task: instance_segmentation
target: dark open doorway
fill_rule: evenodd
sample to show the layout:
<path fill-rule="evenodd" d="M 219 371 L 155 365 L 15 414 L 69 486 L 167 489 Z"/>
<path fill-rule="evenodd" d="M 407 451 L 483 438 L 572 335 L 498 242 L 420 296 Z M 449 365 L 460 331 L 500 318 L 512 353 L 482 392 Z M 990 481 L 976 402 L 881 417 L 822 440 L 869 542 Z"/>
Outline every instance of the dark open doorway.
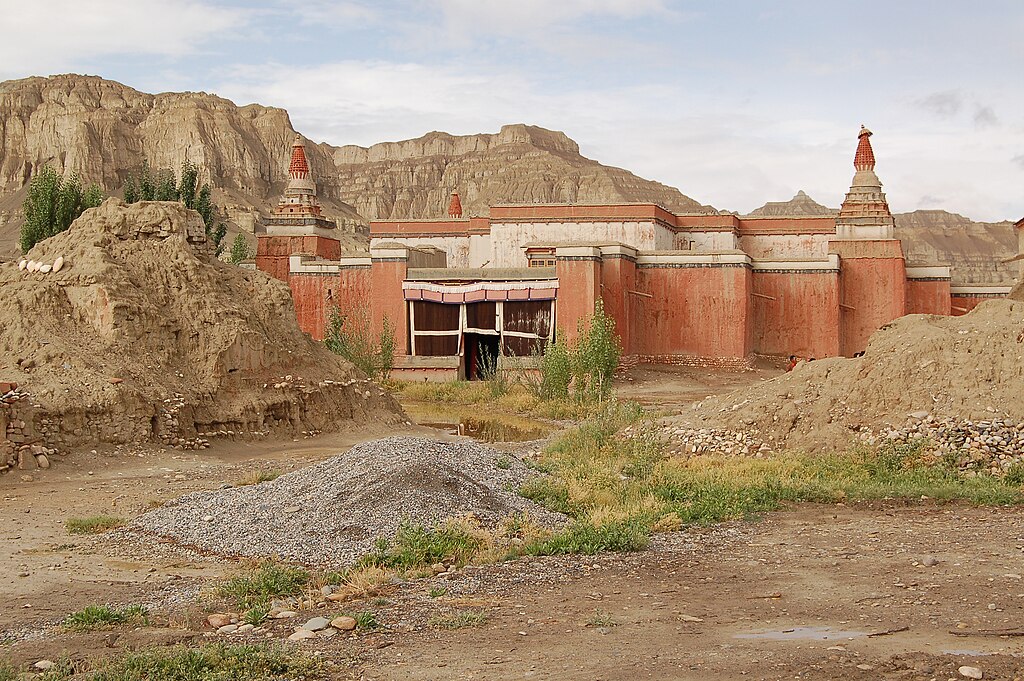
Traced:
<path fill-rule="evenodd" d="M 499 337 L 495 335 L 466 333 L 464 336 L 466 380 L 485 380 L 492 376 L 497 367 L 499 348 Z"/>

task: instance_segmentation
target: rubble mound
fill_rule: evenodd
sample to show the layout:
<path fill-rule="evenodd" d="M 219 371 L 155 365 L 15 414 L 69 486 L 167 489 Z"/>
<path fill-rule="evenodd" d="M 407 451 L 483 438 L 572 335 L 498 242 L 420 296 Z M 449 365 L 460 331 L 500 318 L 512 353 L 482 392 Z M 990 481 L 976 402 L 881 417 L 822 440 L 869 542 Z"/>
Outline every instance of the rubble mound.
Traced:
<path fill-rule="evenodd" d="M 1024 424 L 1024 290 L 1020 285 L 1007 298 L 986 301 L 964 316 L 909 315 L 895 320 L 875 333 L 862 357 L 823 359 L 799 364 L 793 371 L 765 383 L 695 403 L 691 412 L 671 420 L 666 427 L 685 435 L 691 427 L 707 434 L 723 433 L 721 440 L 736 443 L 740 432 L 753 437 L 735 450 L 740 453 L 784 449 L 812 451 L 845 449 L 856 440 L 874 441 L 870 435 L 904 427 L 908 420 L 935 423 L 960 420 L 990 428 L 993 421 Z M 684 451 L 705 451 L 704 443 L 686 441 Z"/>
<path fill-rule="evenodd" d="M 397 403 L 347 362 L 299 331 L 288 286 L 261 273 L 223 263 L 212 257 L 200 216 L 177 203 L 143 202 L 130 205 L 113 198 L 86 212 L 66 231 L 39 243 L 19 262 L 0 264 L 0 381 L 15 382 L 28 397 L 8 406 L 5 418 L 9 449 L 34 443 L 61 446 L 154 441 L 177 446 L 200 446 L 209 435 L 261 435 L 338 430 L 355 421 L 396 422 L 404 418 Z"/>
<path fill-rule="evenodd" d="M 565 517 L 548 511 L 511 491 L 533 474 L 520 460 L 488 447 L 472 443 L 450 442 L 411 437 L 394 437 L 360 444 L 346 453 L 258 485 L 191 493 L 137 518 L 133 527 L 197 550 L 231 556 L 258 557 L 281 557 L 312 565 L 346 565 L 369 551 L 378 537 L 393 538 L 402 522 L 432 526 L 451 518 L 471 514 L 486 527 L 509 516 L 526 513 L 545 526 L 556 526 L 565 522 Z"/>

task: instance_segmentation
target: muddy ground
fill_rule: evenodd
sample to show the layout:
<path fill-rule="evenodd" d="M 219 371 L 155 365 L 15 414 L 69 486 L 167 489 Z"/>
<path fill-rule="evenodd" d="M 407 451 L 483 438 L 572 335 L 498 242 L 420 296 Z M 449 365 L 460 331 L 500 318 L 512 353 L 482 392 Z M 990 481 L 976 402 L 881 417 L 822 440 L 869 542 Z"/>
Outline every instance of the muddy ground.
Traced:
<path fill-rule="evenodd" d="M 386 628 L 379 632 L 302 644 L 338 662 L 336 678 L 397 679 L 952 679 L 962 664 L 982 668 L 986 679 L 1024 678 L 1024 637 L 999 634 L 1024 633 L 1024 518 L 1019 509 L 980 509 L 923 502 L 847 506 L 798 505 L 762 519 L 659 536 L 650 550 L 635 554 L 525 559 L 392 586 L 366 602 L 346 604 L 345 610 L 372 609 Z M 62 655 L 103 656 L 128 648 L 212 637 L 183 626 L 196 621 L 193 602 L 200 589 L 237 568 L 233 561 L 185 556 L 162 548 L 66 534 L 64 520 L 102 513 L 130 517 L 186 492 L 233 483 L 255 467 L 287 471 L 397 430 L 368 429 L 358 432 L 278 443 L 218 443 L 202 453 L 131 449 L 77 452 L 53 470 L 36 472 L 31 483 L 14 474 L 0 479 L 0 654 L 25 665 Z M 772 369 L 728 375 L 676 368 L 643 368 L 620 383 L 618 394 L 672 412 L 703 396 L 769 377 Z M 117 633 L 70 634 L 53 626 L 70 612 L 99 603 L 147 603 L 176 614 L 172 626 Z M 436 617 L 466 611 L 487 614 L 483 625 L 456 630 L 437 629 Z"/>

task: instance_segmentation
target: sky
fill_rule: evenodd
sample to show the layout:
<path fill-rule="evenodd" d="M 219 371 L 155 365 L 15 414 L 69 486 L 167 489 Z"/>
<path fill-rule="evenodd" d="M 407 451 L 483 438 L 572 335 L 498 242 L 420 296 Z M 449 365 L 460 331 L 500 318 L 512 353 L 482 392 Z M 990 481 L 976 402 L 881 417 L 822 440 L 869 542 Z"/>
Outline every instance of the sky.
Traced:
<path fill-rule="evenodd" d="M 505 123 L 526 123 L 564 132 L 579 143 L 583 155 L 680 189 L 685 194 L 717 208 L 746 212 L 768 201 L 786 200 L 802 189 L 820 202 L 837 208 L 851 181 L 856 135 L 861 123 L 872 129 L 877 168 L 894 212 L 940 208 L 981 220 L 1020 219 L 1024 212 L 1024 3 L 1019 0 L 704 1 L 642 0 L 304 0 L 251 2 L 207 0 L 0 0 L 0 80 L 68 72 L 98 75 L 149 92 L 192 90 L 216 93 L 240 104 L 256 103 L 287 108 L 296 129 L 317 142 L 363 145 L 412 138 L 436 129 L 455 134 L 495 132 Z"/>

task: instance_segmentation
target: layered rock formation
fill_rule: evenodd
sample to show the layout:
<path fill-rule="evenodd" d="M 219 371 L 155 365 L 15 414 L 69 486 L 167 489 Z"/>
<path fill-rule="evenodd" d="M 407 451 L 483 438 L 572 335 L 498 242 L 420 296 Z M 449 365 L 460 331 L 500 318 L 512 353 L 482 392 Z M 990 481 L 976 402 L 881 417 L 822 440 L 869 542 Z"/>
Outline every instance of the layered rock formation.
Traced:
<path fill-rule="evenodd" d="M 49 163 L 59 170 L 77 170 L 85 180 L 99 182 L 108 191 L 118 191 L 129 173 L 147 159 L 151 166 L 178 168 L 186 158 L 198 164 L 216 191 L 215 198 L 238 228 L 250 231 L 258 220 L 256 211 L 266 213 L 287 184 L 290 145 L 297 135 L 285 110 L 255 104 L 239 107 L 225 99 L 205 93 L 167 93 L 151 95 L 99 77 L 64 75 L 47 78 L 36 77 L 0 83 L 0 215 L 0 251 L 10 251 L 18 224 L 15 202 L 7 206 L 3 200 L 21 189 L 36 167 Z M 458 137 L 434 132 L 419 139 L 362 147 L 306 143 L 307 156 L 326 215 L 351 231 L 375 218 L 441 217 L 453 188 L 461 192 L 467 214 L 482 213 L 493 203 L 553 201 L 598 202 L 655 201 L 677 211 L 712 211 L 674 189 L 582 157 L 576 144 L 562 133 L 521 125 L 509 125 L 498 133 Z"/>
<path fill-rule="evenodd" d="M 1012 223 L 1008 221 L 993 223 L 975 222 L 964 216 L 940 210 L 920 210 L 895 215 L 895 236 L 901 240 L 908 263 L 943 263 L 952 265 L 954 283 L 986 283 L 1009 284 L 1017 277 L 1016 264 L 1005 262 L 1017 254 L 1017 237 Z M 839 211 L 817 203 L 803 191 L 799 191 L 790 201 L 770 202 L 750 213 L 755 216 L 793 217 L 798 216 L 835 215 Z"/>

